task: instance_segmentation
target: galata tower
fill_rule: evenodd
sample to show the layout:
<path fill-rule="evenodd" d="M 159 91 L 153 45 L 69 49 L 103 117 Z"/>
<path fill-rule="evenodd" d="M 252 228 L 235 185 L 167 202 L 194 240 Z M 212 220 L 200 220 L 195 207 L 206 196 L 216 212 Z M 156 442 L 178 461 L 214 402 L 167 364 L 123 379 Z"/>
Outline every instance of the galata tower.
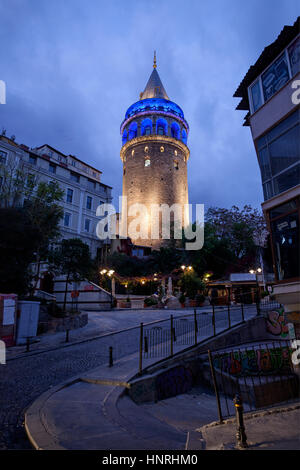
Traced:
<path fill-rule="evenodd" d="M 169 240 L 164 239 L 162 228 L 164 222 L 160 213 L 159 220 L 156 212 L 152 212 L 153 205 L 164 204 L 170 207 L 177 203 L 182 215 L 182 227 L 188 224 L 188 215 L 187 208 L 188 200 L 187 163 L 189 156 L 189 150 L 187 146 L 187 140 L 189 128 L 181 108 L 168 97 L 157 70 L 156 55 L 154 54 L 153 70 L 144 90 L 140 95 L 140 99 L 129 107 L 121 126 L 122 146 L 120 154 L 123 165 L 123 194 L 121 230 L 129 227 L 132 220 L 139 221 L 137 232 L 142 231 L 136 236 L 128 234 L 134 245 L 157 249 L 168 244 Z M 138 214 L 130 213 L 130 207 L 135 207 L 140 204 L 147 209 Z M 152 227 L 159 225 L 159 233 L 163 238 L 153 238 Z"/>

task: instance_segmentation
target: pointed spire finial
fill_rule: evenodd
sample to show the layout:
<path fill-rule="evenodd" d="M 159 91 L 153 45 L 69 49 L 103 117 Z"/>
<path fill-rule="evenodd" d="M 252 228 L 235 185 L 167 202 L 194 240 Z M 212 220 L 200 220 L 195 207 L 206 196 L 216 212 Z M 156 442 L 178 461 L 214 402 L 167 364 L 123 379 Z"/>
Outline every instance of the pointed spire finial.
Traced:
<path fill-rule="evenodd" d="M 156 59 L 156 51 L 154 51 L 154 55 L 153 68 L 156 69 L 157 68 Z"/>

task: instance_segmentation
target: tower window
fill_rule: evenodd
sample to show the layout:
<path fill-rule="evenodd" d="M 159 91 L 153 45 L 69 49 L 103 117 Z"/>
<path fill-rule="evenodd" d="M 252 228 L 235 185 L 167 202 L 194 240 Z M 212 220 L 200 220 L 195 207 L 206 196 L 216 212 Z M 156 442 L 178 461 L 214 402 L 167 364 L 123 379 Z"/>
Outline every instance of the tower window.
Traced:
<path fill-rule="evenodd" d="M 146 158 L 144 164 L 145 167 L 149 167 L 151 165 L 151 161 L 150 158 Z"/>
<path fill-rule="evenodd" d="M 131 153 L 132 156 L 134 156 L 135 150 L 134 152 L 134 148 Z"/>
<path fill-rule="evenodd" d="M 157 134 L 160 135 L 165 135 L 164 127 L 162 126 L 158 126 L 157 130 Z"/>
<path fill-rule="evenodd" d="M 150 126 L 146 126 L 144 131 L 144 135 L 150 135 L 151 133 L 151 127 Z"/>
<path fill-rule="evenodd" d="M 164 147 L 162 145 L 160 148 L 160 152 L 163 153 L 164 151 Z"/>
<path fill-rule="evenodd" d="M 174 167 L 177 171 L 179 168 L 179 166 L 178 161 L 175 160 L 174 163 Z"/>
<path fill-rule="evenodd" d="M 144 149 L 144 151 L 146 154 L 149 150 L 149 148 L 147 145 Z"/>

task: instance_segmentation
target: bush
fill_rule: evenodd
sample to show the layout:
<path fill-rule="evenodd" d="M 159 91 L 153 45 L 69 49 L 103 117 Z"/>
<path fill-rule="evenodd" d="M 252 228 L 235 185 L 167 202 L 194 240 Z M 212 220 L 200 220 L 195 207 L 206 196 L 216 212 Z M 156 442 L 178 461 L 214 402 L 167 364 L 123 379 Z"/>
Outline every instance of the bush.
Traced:
<path fill-rule="evenodd" d="M 182 293 L 179 297 L 179 302 L 182 304 L 184 304 L 186 299 L 185 295 Z"/>
<path fill-rule="evenodd" d="M 159 304 L 158 303 L 158 300 L 152 297 L 148 297 L 144 299 L 144 302 L 146 306 L 150 306 Z"/>

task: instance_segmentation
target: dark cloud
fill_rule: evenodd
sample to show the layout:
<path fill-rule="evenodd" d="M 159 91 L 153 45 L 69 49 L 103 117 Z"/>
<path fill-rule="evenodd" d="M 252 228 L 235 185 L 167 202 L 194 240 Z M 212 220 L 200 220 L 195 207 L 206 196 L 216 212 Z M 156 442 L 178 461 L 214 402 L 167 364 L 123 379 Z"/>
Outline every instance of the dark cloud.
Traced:
<path fill-rule="evenodd" d="M 244 113 L 235 111 L 236 101 L 232 96 L 240 81 L 266 45 L 275 39 L 285 24 L 293 24 L 298 13 L 298 1 L 255 0 L 246 4 L 239 1 L 157 0 L 114 0 L 109 2 L 102 0 L 0 0 L 0 79 L 5 80 L 7 88 L 7 105 L 0 105 L 0 127 L 7 128 L 7 135 L 15 134 L 17 141 L 32 146 L 48 143 L 68 154 L 74 154 L 103 171 L 103 182 L 114 187 L 115 203 L 122 190 L 122 170 L 119 155 L 121 142 L 119 129 L 127 108 L 137 100 L 147 81 L 152 69 L 153 49 L 157 50 L 158 70 L 170 98 L 182 107 L 190 126 L 189 146 L 191 153 L 188 170 L 190 202 L 221 206 L 242 205 L 248 203 L 258 207 L 263 198 L 259 170 L 249 128 L 242 127 Z"/>

